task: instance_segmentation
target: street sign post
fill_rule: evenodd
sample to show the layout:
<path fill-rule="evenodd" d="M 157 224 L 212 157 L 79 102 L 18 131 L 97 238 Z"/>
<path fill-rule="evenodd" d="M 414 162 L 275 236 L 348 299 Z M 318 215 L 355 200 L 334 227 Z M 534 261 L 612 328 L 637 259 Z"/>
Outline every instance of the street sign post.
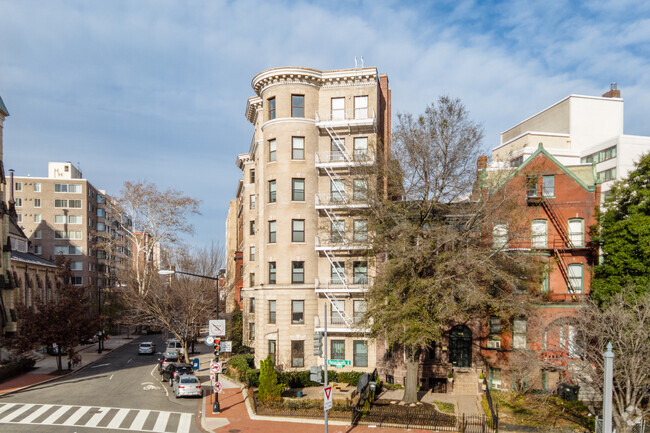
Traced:
<path fill-rule="evenodd" d="M 218 381 L 214 383 L 214 392 L 216 393 L 220 393 L 222 390 L 222 386 L 221 382 Z"/>
<path fill-rule="evenodd" d="M 210 365 L 210 372 L 213 373 L 217 373 L 215 374 L 221 373 L 221 365 L 219 362 L 215 362 Z"/>
<path fill-rule="evenodd" d="M 329 359 L 327 362 L 328 365 L 338 368 L 346 367 L 351 365 L 351 361 L 349 360 Z"/>
<path fill-rule="evenodd" d="M 221 344 L 221 352 L 226 353 L 228 353 L 232 352 L 232 341 L 222 341 Z"/>
<path fill-rule="evenodd" d="M 225 336 L 226 328 L 225 320 L 209 320 L 209 335 L 212 336 Z"/>
<path fill-rule="evenodd" d="M 324 410 L 326 411 L 332 409 L 333 402 L 332 401 L 332 386 L 325 386 L 324 389 Z"/>

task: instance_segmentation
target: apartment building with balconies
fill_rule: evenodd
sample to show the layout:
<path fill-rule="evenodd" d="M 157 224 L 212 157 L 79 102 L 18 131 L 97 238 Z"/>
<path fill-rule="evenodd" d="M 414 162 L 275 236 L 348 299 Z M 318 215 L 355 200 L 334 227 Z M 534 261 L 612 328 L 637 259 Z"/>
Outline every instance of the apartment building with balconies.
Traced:
<path fill-rule="evenodd" d="M 390 152 L 390 94 L 387 75 L 379 75 L 376 68 L 360 68 L 326 71 L 295 67 L 268 69 L 252 78 L 252 86 L 256 94 L 247 101 L 246 116 L 255 128 L 249 151 L 238 156 L 237 164 L 243 173 L 228 218 L 228 255 L 238 261 L 244 320 L 244 342 L 254 348 L 256 366 L 270 354 L 281 369 L 302 369 L 322 364 L 322 359 L 313 354 L 313 333 L 323 331 L 327 320 L 329 358 L 350 361 L 346 369 L 372 370 L 376 364 L 374 344 L 361 320 L 366 308 L 365 295 L 375 271 L 375 261 L 371 254 L 367 220 L 368 202 L 368 168 L 379 158 L 387 158 Z"/>

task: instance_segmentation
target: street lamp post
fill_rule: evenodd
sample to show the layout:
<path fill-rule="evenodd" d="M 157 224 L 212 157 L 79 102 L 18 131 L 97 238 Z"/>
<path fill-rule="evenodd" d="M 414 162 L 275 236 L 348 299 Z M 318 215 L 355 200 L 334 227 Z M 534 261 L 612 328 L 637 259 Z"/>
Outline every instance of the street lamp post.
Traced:
<path fill-rule="evenodd" d="M 222 268 L 218 272 L 218 276 L 214 277 L 187 272 L 175 270 L 160 270 L 157 272 L 161 275 L 182 274 L 216 281 L 216 319 L 219 320 L 219 300 L 220 302 L 219 293 L 219 276 L 226 270 Z M 218 394 L 213 390 L 214 399 L 213 400 L 213 413 L 220 413 L 220 406 L 218 398 Z M 215 357 L 216 361 L 218 361 L 220 356 L 216 352 Z M 218 381 L 218 373 L 215 373 L 215 382 Z"/>

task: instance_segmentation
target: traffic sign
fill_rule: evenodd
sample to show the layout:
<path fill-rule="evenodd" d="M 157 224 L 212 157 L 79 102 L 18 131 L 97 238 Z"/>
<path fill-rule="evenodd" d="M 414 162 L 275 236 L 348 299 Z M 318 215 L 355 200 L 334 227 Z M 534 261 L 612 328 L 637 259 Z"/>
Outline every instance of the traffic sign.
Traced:
<path fill-rule="evenodd" d="M 225 320 L 209 320 L 209 335 L 212 336 L 225 336 L 226 327 Z"/>
<path fill-rule="evenodd" d="M 214 383 L 214 392 L 216 393 L 220 393 L 222 390 L 222 386 L 221 382 L 218 382 L 218 381 Z"/>
<path fill-rule="evenodd" d="M 232 352 L 232 341 L 221 341 L 221 352 L 227 353 Z"/>
<path fill-rule="evenodd" d="M 208 346 L 214 346 L 214 338 L 213 336 L 209 336 L 205 338 L 205 344 Z"/>
<path fill-rule="evenodd" d="M 324 389 L 324 410 L 328 410 L 332 409 L 333 402 L 332 401 L 332 386 L 325 386 Z"/>
<path fill-rule="evenodd" d="M 333 366 L 337 368 L 340 368 L 351 365 L 351 361 L 349 360 L 329 359 L 328 361 L 328 365 Z"/>
<path fill-rule="evenodd" d="M 221 373 L 222 369 L 221 368 L 221 364 L 217 362 L 210 364 L 210 371 L 213 373 Z"/>

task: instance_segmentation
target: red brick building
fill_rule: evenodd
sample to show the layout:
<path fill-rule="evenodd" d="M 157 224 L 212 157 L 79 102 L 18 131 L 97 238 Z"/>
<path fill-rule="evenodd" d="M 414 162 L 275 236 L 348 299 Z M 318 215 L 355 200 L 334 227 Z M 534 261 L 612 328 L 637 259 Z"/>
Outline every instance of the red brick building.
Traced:
<path fill-rule="evenodd" d="M 493 388 L 531 387 L 552 390 L 561 378 L 554 368 L 539 369 L 541 364 L 532 359 L 561 363 L 575 355 L 577 334 L 571 323 L 589 292 L 592 268 L 597 262 L 597 251 L 591 240 L 591 227 L 596 224 L 596 209 L 600 202 L 600 185 L 592 164 L 563 165 L 543 148 L 541 142 L 538 149 L 499 185 L 516 194 L 517 207 L 521 210 L 519 222 L 507 221 L 496 221 L 493 226 L 492 239 L 494 247 L 519 253 L 528 251 L 539 256 L 544 264 L 541 300 L 533 317 L 520 317 L 507 324 L 499 317 L 490 317 L 485 325 L 481 345 L 481 353 L 487 368 L 489 385 Z"/>

